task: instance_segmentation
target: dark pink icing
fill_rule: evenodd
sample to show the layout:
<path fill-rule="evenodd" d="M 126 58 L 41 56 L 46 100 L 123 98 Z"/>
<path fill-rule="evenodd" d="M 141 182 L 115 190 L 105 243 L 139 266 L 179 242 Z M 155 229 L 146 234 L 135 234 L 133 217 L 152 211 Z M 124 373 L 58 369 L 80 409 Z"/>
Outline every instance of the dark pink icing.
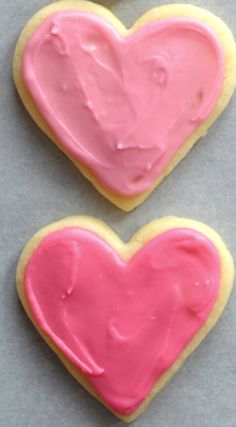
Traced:
<path fill-rule="evenodd" d="M 205 322 L 211 312 L 219 291 L 220 279 L 220 262 L 218 253 L 212 242 L 198 231 L 191 229 L 178 228 L 165 232 L 154 238 L 135 254 L 129 262 L 125 262 L 103 239 L 93 232 L 80 228 L 73 227 L 53 232 L 44 237 L 28 262 L 24 278 L 24 289 L 33 317 L 42 330 L 50 337 L 64 354 L 86 377 L 103 400 L 115 411 L 121 414 L 132 414 L 144 400 L 157 380 L 172 365 L 189 342 Z"/>

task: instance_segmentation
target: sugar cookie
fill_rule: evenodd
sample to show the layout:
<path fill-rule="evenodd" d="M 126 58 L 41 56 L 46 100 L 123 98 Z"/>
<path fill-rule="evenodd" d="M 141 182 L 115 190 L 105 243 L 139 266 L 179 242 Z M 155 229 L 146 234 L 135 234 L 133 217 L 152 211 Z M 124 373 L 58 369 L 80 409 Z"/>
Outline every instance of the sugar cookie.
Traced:
<path fill-rule="evenodd" d="M 14 58 L 14 80 L 20 96 L 26 108 L 39 126 L 66 154 L 98 191 L 123 210 L 128 211 L 140 204 L 187 153 L 196 141 L 206 133 L 208 129 L 228 104 L 236 84 L 236 51 L 234 39 L 229 29 L 220 19 L 209 12 L 194 6 L 174 4 L 155 8 L 139 19 L 128 31 L 119 20 L 104 7 L 86 1 L 70 0 L 56 2 L 40 10 L 26 25 L 17 43 Z"/>
<path fill-rule="evenodd" d="M 230 295 L 234 273 L 233 261 L 225 245 L 217 233 L 205 225 L 191 220 L 168 217 L 150 223 L 137 232 L 128 243 L 123 243 L 109 227 L 93 217 L 71 217 L 43 228 L 28 243 L 22 253 L 17 267 L 17 287 L 19 296 L 28 315 L 41 335 L 76 379 L 118 417 L 127 422 L 134 420 L 141 413 L 213 327 L 220 316 Z"/>

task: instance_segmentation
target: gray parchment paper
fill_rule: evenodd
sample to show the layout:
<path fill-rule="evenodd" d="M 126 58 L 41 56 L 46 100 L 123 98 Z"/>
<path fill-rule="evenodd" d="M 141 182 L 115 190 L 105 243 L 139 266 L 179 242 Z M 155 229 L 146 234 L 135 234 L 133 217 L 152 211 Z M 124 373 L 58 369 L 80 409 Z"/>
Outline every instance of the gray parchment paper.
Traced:
<path fill-rule="evenodd" d="M 99 403 L 87 394 L 71 376 L 39 336 L 24 313 L 18 301 L 15 289 L 15 268 L 20 251 L 31 235 L 44 225 L 72 214 L 87 214 L 94 215 L 108 223 L 126 240 L 145 222 L 167 215 L 183 216 L 206 222 L 221 234 L 235 257 L 236 253 L 236 221 L 236 96 L 205 138 L 195 146 L 187 157 L 147 200 L 143 205 L 131 213 L 123 213 L 99 195 L 72 164 L 48 139 L 36 126 L 26 112 L 15 91 L 11 75 L 11 62 L 15 42 L 23 25 L 36 11 L 47 4 L 47 0 L 1 0 L 0 5 L 0 213 L 1 223 L 0 246 L 0 427 L 93 427 L 121 426 L 122 422 L 118 421 Z M 236 421 L 236 293 L 234 293 L 220 322 L 163 392 L 154 400 L 146 413 L 134 423 L 135 427 L 157 426 L 162 427 L 236 427 Z M 144 11 L 161 3 L 156 0 L 104 0 L 103 4 L 109 7 L 127 25 L 132 24 Z M 224 19 L 236 36 L 236 0 L 191 0 L 194 4 L 207 8 Z"/>

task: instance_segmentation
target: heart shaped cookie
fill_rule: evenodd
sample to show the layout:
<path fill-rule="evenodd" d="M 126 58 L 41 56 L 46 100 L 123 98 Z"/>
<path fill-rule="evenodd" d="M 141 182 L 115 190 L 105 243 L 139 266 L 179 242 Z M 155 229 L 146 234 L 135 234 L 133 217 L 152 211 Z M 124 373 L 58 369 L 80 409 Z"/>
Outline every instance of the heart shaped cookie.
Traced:
<path fill-rule="evenodd" d="M 149 223 L 134 236 L 126 245 L 104 223 L 88 217 L 71 217 L 42 229 L 27 244 L 20 258 L 17 270 L 17 287 L 19 296 L 28 315 L 42 336 L 78 381 L 118 417 L 128 422 L 136 418 L 146 407 L 150 401 L 170 379 L 215 324 L 222 312 L 230 294 L 234 275 L 233 260 L 221 239 L 214 231 L 202 224 L 194 221 L 169 217 Z"/>
<path fill-rule="evenodd" d="M 42 9 L 28 22 L 17 43 L 14 59 L 14 77 L 17 89 L 26 108 L 39 126 L 67 155 L 102 194 L 122 209 L 128 211 L 139 205 L 188 152 L 193 145 L 208 129 L 227 105 L 235 87 L 236 48 L 232 33 L 221 20 L 207 11 L 188 5 L 171 5 L 158 7 L 145 14 L 129 31 L 106 9 L 89 2 L 75 0 L 57 2 Z"/>

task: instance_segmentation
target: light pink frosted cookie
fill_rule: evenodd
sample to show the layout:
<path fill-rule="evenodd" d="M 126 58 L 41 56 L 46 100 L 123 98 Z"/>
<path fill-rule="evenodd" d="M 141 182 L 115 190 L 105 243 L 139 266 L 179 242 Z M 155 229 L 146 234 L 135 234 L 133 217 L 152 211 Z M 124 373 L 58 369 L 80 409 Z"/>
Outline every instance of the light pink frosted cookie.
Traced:
<path fill-rule="evenodd" d="M 234 273 L 233 260 L 218 234 L 203 224 L 194 221 L 169 217 L 152 222 L 137 232 L 126 245 L 103 223 L 90 217 L 71 217 L 40 230 L 26 246 L 20 258 L 17 270 L 17 289 L 24 308 L 41 335 L 76 379 L 118 417 L 128 422 L 136 418 L 146 407 L 213 327 L 220 316 L 230 295 Z"/>
<path fill-rule="evenodd" d="M 170 5 L 158 7 L 148 12 L 128 30 L 104 7 L 89 2 L 75 1 L 59 1 L 42 9 L 26 25 L 17 43 L 14 59 L 14 77 L 17 89 L 25 106 L 38 125 L 67 155 L 101 193 L 119 207 L 128 211 L 139 205 L 188 152 L 193 145 L 208 129 L 227 105 L 235 87 L 236 48 L 232 33 L 221 20 L 209 12 L 191 5 Z"/>

